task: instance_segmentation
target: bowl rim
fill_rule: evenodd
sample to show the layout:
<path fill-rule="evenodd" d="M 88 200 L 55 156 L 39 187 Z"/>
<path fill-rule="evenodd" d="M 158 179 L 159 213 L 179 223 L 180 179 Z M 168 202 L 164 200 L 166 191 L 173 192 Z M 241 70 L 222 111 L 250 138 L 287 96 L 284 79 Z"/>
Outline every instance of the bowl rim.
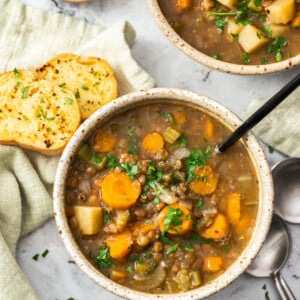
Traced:
<path fill-rule="evenodd" d="M 175 30 L 170 26 L 161 10 L 157 0 L 147 0 L 151 12 L 158 25 L 164 34 L 169 40 L 173 44 L 181 51 L 194 60 L 204 65 L 213 69 L 227 73 L 237 74 L 244 75 L 260 75 L 280 72 L 289 70 L 300 65 L 300 54 L 282 61 L 265 65 L 243 65 L 231 63 L 215 59 L 201 52 L 189 44 L 177 34 Z"/>
<path fill-rule="evenodd" d="M 81 124 L 67 145 L 60 158 L 54 182 L 53 195 L 53 201 L 54 215 L 58 231 L 67 250 L 79 267 L 92 279 L 102 287 L 115 294 L 124 298 L 133 300 L 148 299 L 153 299 L 171 300 L 174 296 L 174 294 L 153 294 L 142 292 L 128 288 L 114 282 L 105 276 L 91 264 L 83 254 L 77 245 L 69 228 L 65 211 L 65 184 L 69 167 L 77 149 L 82 142 L 94 131 L 96 127 L 100 126 L 115 113 L 119 113 L 144 104 L 145 101 L 173 101 L 185 105 L 197 106 L 200 110 L 204 110 L 223 123 L 232 130 L 242 122 L 237 116 L 224 106 L 209 98 L 186 90 L 166 88 L 153 88 L 153 89 L 138 91 L 120 97 L 101 108 Z M 176 294 L 178 300 L 198 299 L 207 297 L 219 291 L 229 285 L 243 273 L 249 265 L 260 249 L 267 234 L 272 219 L 274 195 L 273 190 L 273 183 L 270 168 L 264 153 L 259 143 L 253 134 L 250 132 L 243 138 L 243 142 L 251 158 L 259 180 L 259 199 L 264 199 L 259 204 L 258 212 L 252 236 L 248 244 L 236 261 L 221 275 L 211 282 L 213 283 L 185 292 Z"/>

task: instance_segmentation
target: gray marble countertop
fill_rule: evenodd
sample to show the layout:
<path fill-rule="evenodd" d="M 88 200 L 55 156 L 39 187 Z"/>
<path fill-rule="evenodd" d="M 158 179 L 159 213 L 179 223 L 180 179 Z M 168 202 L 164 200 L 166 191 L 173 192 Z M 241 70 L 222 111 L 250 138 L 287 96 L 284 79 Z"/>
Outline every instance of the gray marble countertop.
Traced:
<path fill-rule="evenodd" d="M 137 34 L 136 41 L 132 48 L 132 55 L 142 67 L 153 76 L 159 87 L 173 87 L 187 89 L 210 97 L 220 102 L 240 116 L 253 98 L 269 97 L 299 72 L 299 68 L 278 74 L 259 76 L 244 76 L 232 75 L 213 70 L 199 64 L 187 57 L 174 47 L 164 36 L 153 19 L 148 9 L 146 0 L 94 0 L 89 3 L 75 4 L 68 3 L 58 0 L 21 0 L 26 4 L 43 9 L 63 13 L 93 23 L 109 26 L 121 20 L 128 20 L 135 29 Z M 50 220 L 43 226 L 20 241 L 17 252 L 17 261 L 42 300 L 66 300 L 72 296 L 75 300 L 96 299 L 116 300 L 120 298 L 108 292 L 97 285 L 80 270 L 74 263 L 64 247 L 56 229 L 54 220 Z M 267 278 L 257 279 L 245 274 L 228 287 L 209 299 L 219 300 L 228 299 L 268 299 L 265 295 L 267 290 L 271 300 L 280 299 L 271 280 Z M 282 271 L 283 275 L 298 299 L 300 298 L 300 225 L 288 224 L 292 240 L 292 247 L 290 256 Z M 266 151 L 271 165 L 283 157 L 279 154 Z M 35 261 L 31 257 L 37 253 L 42 253 L 46 248 L 50 252 L 43 260 Z M 262 288 L 266 284 L 266 290 Z"/>

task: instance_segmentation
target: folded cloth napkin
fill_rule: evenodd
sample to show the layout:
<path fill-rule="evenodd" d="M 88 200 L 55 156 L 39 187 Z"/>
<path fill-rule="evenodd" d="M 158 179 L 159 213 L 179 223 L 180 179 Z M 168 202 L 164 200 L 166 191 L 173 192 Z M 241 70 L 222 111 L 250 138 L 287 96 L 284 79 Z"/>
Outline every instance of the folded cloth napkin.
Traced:
<path fill-rule="evenodd" d="M 292 93 L 268 115 L 254 127 L 253 132 L 267 144 L 286 155 L 294 157 L 300 157 L 300 118 L 299 120 L 300 112 L 300 88 L 298 88 Z M 249 116 L 267 101 L 266 99 L 259 99 L 251 102 L 246 111 L 243 117 L 246 119 Z"/>
<path fill-rule="evenodd" d="M 126 22 L 116 24 L 109 28 L 94 25 L 66 16 L 43 11 L 26 6 L 15 0 L 0 0 L 0 58 L 0 72 L 15 68 L 34 69 L 44 63 L 53 56 L 62 52 L 72 52 L 85 56 L 89 55 L 102 57 L 108 61 L 114 69 L 119 85 L 119 91 L 120 95 L 136 90 L 149 88 L 154 86 L 154 81 L 145 71 L 141 69 L 131 55 L 129 47 L 134 41 L 135 33 L 132 27 Z M 35 229 L 52 216 L 52 186 L 59 157 L 46 157 L 37 153 L 23 150 L 17 147 L 0 145 L 0 285 L 0 300 L 38 299 L 38 297 L 27 281 L 23 273 L 18 266 L 15 259 L 15 251 L 19 237 Z"/>

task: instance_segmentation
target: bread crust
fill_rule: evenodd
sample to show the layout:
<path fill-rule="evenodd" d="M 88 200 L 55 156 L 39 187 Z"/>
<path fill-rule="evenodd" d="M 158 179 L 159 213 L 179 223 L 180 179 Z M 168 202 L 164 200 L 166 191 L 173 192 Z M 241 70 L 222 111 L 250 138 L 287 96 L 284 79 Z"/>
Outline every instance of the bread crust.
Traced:
<path fill-rule="evenodd" d="M 43 80 L 36 80 L 34 73 L 26 70 L 18 70 L 14 70 L 0 74 L 0 143 L 12 145 L 15 144 L 28 149 L 34 150 L 47 155 L 53 155 L 61 153 L 65 146 L 80 124 L 80 114 L 78 104 L 72 92 L 63 89 L 59 87 L 54 83 Z"/>
<path fill-rule="evenodd" d="M 82 120 L 86 119 L 94 112 L 105 104 L 116 98 L 118 94 L 118 85 L 112 69 L 106 61 L 97 57 L 88 57 L 84 58 L 71 53 L 63 53 L 54 57 L 41 67 L 36 70 L 36 77 L 39 79 L 43 79 L 51 81 L 72 91 L 77 99 Z"/>

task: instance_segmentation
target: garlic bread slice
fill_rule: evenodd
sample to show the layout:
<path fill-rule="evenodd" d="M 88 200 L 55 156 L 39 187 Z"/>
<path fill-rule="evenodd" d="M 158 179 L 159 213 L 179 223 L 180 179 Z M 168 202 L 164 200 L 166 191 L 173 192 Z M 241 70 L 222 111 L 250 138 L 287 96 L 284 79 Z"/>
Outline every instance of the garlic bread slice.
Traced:
<path fill-rule="evenodd" d="M 78 102 L 79 107 L 82 120 L 87 118 L 99 108 L 117 97 L 118 91 L 117 81 L 116 80 L 112 69 L 108 63 L 104 60 L 96 57 L 89 57 L 83 58 L 74 54 L 68 53 L 64 53 L 56 56 L 49 61 L 43 66 L 36 70 L 37 78 L 55 81 L 60 87 L 71 90 L 74 94 Z"/>
<path fill-rule="evenodd" d="M 72 92 L 65 90 L 46 80 L 36 81 L 27 80 L 24 71 L 19 71 L 22 75 L 18 77 L 18 84 L 15 83 L 16 79 L 13 71 L 0 74 L 0 143 L 7 144 L 16 144 L 28 149 L 31 149 L 49 155 L 53 155 L 61 153 L 66 144 L 79 125 L 80 121 L 80 114 L 77 102 Z"/>

